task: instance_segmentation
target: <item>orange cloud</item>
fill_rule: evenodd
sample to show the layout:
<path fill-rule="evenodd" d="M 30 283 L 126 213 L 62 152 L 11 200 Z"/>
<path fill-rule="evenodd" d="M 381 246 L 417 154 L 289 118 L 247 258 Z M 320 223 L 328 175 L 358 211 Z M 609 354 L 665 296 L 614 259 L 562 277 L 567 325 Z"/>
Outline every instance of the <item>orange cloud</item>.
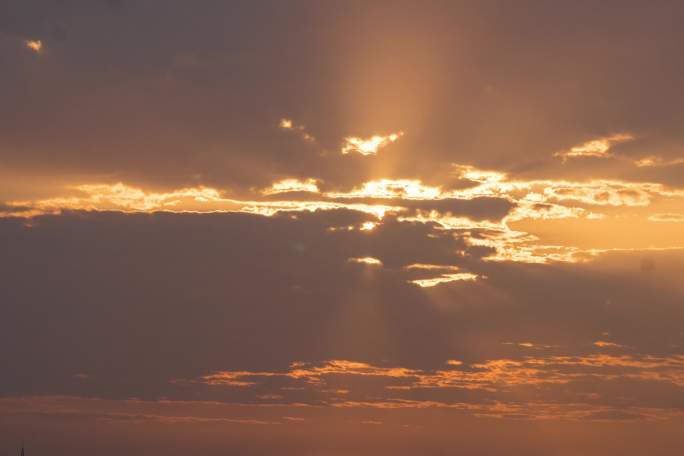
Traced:
<path fill-rule="evenodd" d="M 570 158 L 585 157 L 595 157 L 602 158 L 611 157 L 610 150 L 614 144 L 633 140 L 634 138 L 630 133 L 624 133 L 596 139 L 574 146 L 568 150 L 562 151 L 553 155 L 559 157 L 560 157 L 565 161 Z"/>
<path fill-rule="evenodd" d="M 29 49 L 37 53 L 41 52 L 43 48 L 43 44 L 41 40 L 26 40 L 25 42 L 25 46 Z"/>
<path fill-rule="evenodd" d="M 383 148 L 392 143 L 397 141 L 405 133 L 401 132 L 393 133 L 386 135 L 376 135 L 366 138 L 355 137 L 351 136 L 345 138 L 341 150 L 342 154 L 348 154 L 352 152 L 355 152 L 365 156 L 372 155 L 376 155 L 379 149 Z"/>
<path fill-rule="evenodd" d="M 496 359 L 466 366 L 461 361 L 450 360 L 446 363 L 449 369 L 426 371 L 401 367 L 386 367 L 346 360 L 331 360 L 318 365 L 295 361 L 287 372 L 220 371 L 200 378 L 200 382 L 212 385 L 247 386 L 258 384 L 260 378 L 279 377 L 301 380 L 309 384 L 324 384 L 328 376 L 367 376 L 406 380 L 404 386 L 388 385 L 389 390 L 437 388 L 481 389 L 495 391 L 505 387 L 538 384 L 565 384 L 587 377 L 598 379 L 613 379 L 617 377 L 637 379 L 656 379 L 684 386 L 684 355 L 660 356 L 645 356 L 593 354 L 585 356 L 566 356 L 528 357 L 520 360 L 508 359 Z M 534 347 L 534 343 L 521 343 L 525 347 Z M 613 368 L 627 368 L 621 373 Z M 606 343 L 597 345 L 604 348 Z"/>
<path fill-rule="evenodd" d="M 10 201 L 0 208 L 0 217 L 33 217 L 43 214 L 57 214 L 64 210 L 110 210 L 128 212 L 240 212 L 271 216 L 278 213 L 343 209 L 359 211 L 381 219 L 389 212 L 396 214 L 398 222 L 431 224 L 462 238 L 470 246 L 493 248 L 495 252 L 486 256 L 484 261 L 506 261 L 534 263 L 587 261 L 616 245 L 591 246 L 591 250 L 576 248 L 571 241 L 550 243 L 531 233 L 538 224 L 565 219 L 588 223 L 586 232 L 596 228 L 595 221 L 603 220 L 605 225 L 621 214 L 618 209 L 640 210 L 644 221 L 671 223 L 683 220 L 677 212 L 664 212 L 648 215 L 645 208 L 669 211 L 684 197 L 684 191 L 649 182 L 631 182 L 616 180 L 567 181 L 563 180 L 515 180 L 497 171 L 481 170 L 471 166 L 454 165 L 455 177 L 468 181 L 474 185 L 451 189 L 425 184 L 419 179 L 373 179 L 347 190 L 320 191 L 318 179 L 287 178 L 273 182 L 270 186 L 255 193 L 253 199 L 228 199 L 220 189 L 201 186 L 164 191 L 148 191 L 122 183 L 108 184 L 83 184 L 70 187 L 68 195 L 30 201 Z M 437 201 L 467 201 L 482 197 L 506 200 L 513 208 L 500 220 L 477 220 L 436 209 L 421 209 L 421 201 L 427 202 L 426 207 Z M 420 278 L 413 282 L 420 286 L 433 286 L 440 283 L 462 280 L 474 280 L 477 276 L 461 272 L 436 277 Z M 333 227 L 329 230 L 341 229 L 371 231 L 377 226 L 375 221 L 366 221 L 358 227 Z M 294 193 L 309 193 L 306 198 Z M 663 247 L 680 247 L 675 244 Z"/>
<path fill-rule="evenodd" d="M 602 348 L 623 348 L 624 346 L 611 342 L 598 340 L 600 341 L 594 341 L 593 345 Z"/>
<path fill-rule="evenodd" d="M 65 210 L 113 210 L 125 212 L 153 212 L 157 211 L 210 213 L 215 212 L 244 212 L 269 216 L 279 212 L 348 209 L 368 213 L 382 219 L 385 213 L 400 211 L 404 208 L 394 206 L 328 201 L 278 201 L 240 200 L 225 198 L 222 191 L 204 186 L 184 188 L 167 192 L 150 192 L 120 183 L 115 184 L 91 184 L 72 186 L 71 190 L 76 192 L 79 196 L 57 197 L 33 201 L 12 201 L 6 204 L 11 209 L 0 212 L 0 216 L 11 217 L 32 217 L 44 214 L 57 214 Z M 292 181 L 275 183 L 271 190 L 276 194 L 303 185 L 313 191 L 312 182 Z"/>
<path fill-rule="evenodd" d="M 318 193 L 319 191 L 316 179 L 311 179 L 301 180 L 293 178 L 287 178 L 274 183 L 268 188 L 262 191 L 263 194 L 268 195 L 291 192 L 305 192 Z"/>
<path fill-rule="evenodd" d="M 635 161 L 634 164 L 639 167 L 662 167 L 678 165 L 684 163 L 684 158 L 680 158 L 669 160 L 659 156 L 648 156 Z"/>
<path fill-rule="evenodd" d="M 597 386 L 602 382 L 628 381 L 635 382 L 656 382 L 680 387 L 684 386 L 684 355 L 656 356 L 590 354 L 581 356 L 562 355 L 535 357 L 528 356 L 521 359 L 494 359 L 478 363 L 466 364 L 458 360 L 448 360 L 443 369 L 425 370 L 394 366 L 382 366 L 346 360 L 334 360 L 317 363 L 294 362 L 286 372 L 240 372 L 222 371 L 200 378 L 198 382 L 221 386 L 255 386 L 254 392 L 263 390 L 266 379 L 274 377 L 296 382 L 297 390 L 327 395 L 324 404 L 328 406 L 346 408 L 425 408 L 440 407 L 460 409 L 479 416 L 503 416 L 514 410 L 530 419 L 559 418 L 573 419 L 582 417 L 587 418 L 594 412 L 635 413 L 635 419 L 654 419 L 672 416 L 662 409 L 633 406 L 613 406 L 601 405 L 601 395 L 578 392 L 573 398 L 556 402 L 552 405 L 541 400 L 530 399 L 524 402 L 510 401 L 510 392 L 523 392 L 534 395 L 551 388 L 562 386 L 567 391 L 573 391 L 573 384 L 586 385 L 588 381 Z M 465 403 L 454 401 L 430 399 L 430 393 L 438 390 L 455 393 L 459 391 L 479 391 L 494 399 Z M 368 398 L 356 388 L 357 380 L 371 376 L 376 384 L 383 387 L 384 394 L 376 392 Z M 409 391 L 421 390 L 425 399 L 417 400 L 406 397 Z M 530 341 L 519 345 L 532 348 L 538 346 Z M 345 398 L 338 395 L 340 385 L 344 385 Z M 288 399 L 279 395 L 279 403 L 288 403 Z M 294 388 L 283 388 L 279 391 L 285 392 Z M 596 344 L 601 349 L 608 345 Z M 332 383 L 339 387 L 330 389 Z"/>
<path fill-rule="evenodd" d="M 314 136 L 309 133 L 304 125 L 297 125 L 292 119 L 286 118 L 282 118 L 278 125 L 280 129 L 288 131 L 292 131 L 296 133 L 304 140 L 308 142 L 315 142 L 316 140 Z"/>
<path fill-rule="evenodd" d="M 383 263 L 379 259 L 371 257 L 360 257 L 356 258 L 349 258 L 348 261 L 353 263 L 368 264 L 366 265 L 382 266 Z"/>
<path fill-rule="evenodd" d="M 440 188 L 423 185 L 420 180 L 404 179 L 381 179 L 366 182 L 360 187 L 347 192 L 330 192 L 326 195 L 332 198 L 362 198 L 395 199 L 393 198 L 427 200 L 436 199 L 444 197 Z"/>
<path fill-rule="evenodd" d="M 452 282 L 457 281 L 473 281 L 484 277 L 476 274 L 464 272 L 460 272 L 458 273 L 444 273 L 439 276 L 434 278 L 424 279 L 419 279 L 411 280 L 410 282 L 422 288 L 433 287 L 440 284 Z"/>
<path fill-rule="evenodd" d="M 668 223 L 684 223 L 684 214 L 680 213 L 661 213 L 659 214 L 654 214 L 648 217 L 648 220 L 653 222 Z"/>

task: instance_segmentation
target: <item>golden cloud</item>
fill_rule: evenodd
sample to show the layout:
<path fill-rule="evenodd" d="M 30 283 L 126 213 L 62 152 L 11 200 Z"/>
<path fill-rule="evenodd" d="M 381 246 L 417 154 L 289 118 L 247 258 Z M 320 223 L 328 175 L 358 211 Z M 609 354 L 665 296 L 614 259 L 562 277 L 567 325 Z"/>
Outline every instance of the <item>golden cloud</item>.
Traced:
<path fill-rule="evenodd" d="M 278 125 L 280 129 L 297 133 L 302 139 L 308 142 L 315 142 L 316 140 L 314 136 L 309 133 L 304 125 L 299 125 L 295 123 L 292 119 L 286 118 L 282 118 Z"/>
<path fill-rule="evenodd" d="M 622 345 L 611 342 L 599 340 L 594 342 L 593 345 L 602 348 L 623 348 L 623 346 Z"/>
<path fill-rule="evenodd" d="M 382 266 L 383 262 L 378 259 L 373 257 L 354 257 L 348 259 L 349 262 L 376 266 Z"/>
<path fill-rule="evenodd" d="M 410 281 L 412 283 L 422 288 L 434 287 L 435 286 L 443 283 L 447 283 L 457 281 L 473 281 L 484 277 L 476 274 L 462 272 L 464 273 L 449 273 L 443 274 L 438 277 L 427 279 L 417 279 Z"/>
<path fill-rule="evenodd" d="M 588 417 L 589 413 L 579 414 L 579 405 L 587 412 L 611 412 L 630 413 L 639 408 L 638 419 L 647 419 L 668 417 L 664 410 L 639 407 L 601 405 L 601 396 L 592 392 L 572 393 L 574 397 L 538 408 L 545 401 L 532 399 L 524 402 L 511 401 L 510 393 L 526 391 L 526 395 L 540 394 L 549 388 L 561 386 L 568 392 L 573 391 L 572 385 L 583 385 L 583 391 L 589 382 L 599 388 L 601 383 L 620 381 L 658 383 L 680 387 L 684 386 L 684 356 L 626 355 L 589 354 L 580 356 L 559 355 L 534 357 L 528 356 L 521 359 L 493 359 L 478 363 L 466 364 L 458 360 L 446 360 L 444 369 L 426 370 L 395 366 L 381 366 L 349 360 L 332 360 L 319 363 L 293 362 L 286 372 L 270 372 L 220 371 L 189 382 L 231 387 L 253 387 L 254 394 L 263 395 L 263 387 L 272 383 L 269 378 L 277 377 L 284 381 L 295 382 L 296 387 L 280 388 L 281 393 L 293 389 L 327 395 L 323 405 L 346 408 L 423 408 L 440 407 L 459 408 L 472 413 L 493 416 L 515 409 L 533 420 L 548 417 Z M 440 390 L 444 393 L 463 391 L 479 391 L 493 399 L 467 403 L 430 399 L 430 394 Z M 372 396 L 364 396 L 364 392 L 356 390 L 358 378 L 374 377 L 374 384 L 381 386 L 384 393 L 374 392 Z M 410 399 L 405 395 L 416 390 L 423 391 L 424 400 Z M 288 403 L 288 399 L 278 392 L 278 404 Z M 597 344 L 599 348 L 619 346 L 611 343 Z M 526 342 L 518 345 L 534 348 L 537 344 Z M 341 385 L 345 393 L 342 398 L 337 392 Z"/>
<path fill-rule="evenodd" d="M 43 48 L 43 44 L 41 40 L 26 40 L 24 43 L 27 48 L 37 53 L 41 52 Z"/>
<path fill-rule="evenodd" d="M 154 212 L 158 211 L 179 212 L 201 212 L 205 213 L 220 212 L 244 212 L 269 216 L 280 212 L 315 211 L 319 210 L 348 209 L 371 214 L 379 218 L 391 211 L 403 211 L 401 207 L 394 206 L 328 201 L 254 201 L 225 198 L 220 190 L 203 186 L 183 188 L 166 192 L 152 192 L 120 183 L 114 184 L 92 184 L 72 186 L 68 189 L 76 192 L 79 196 L 58 197 L 32 201 L 11 201 L 6 204 L 11 209 L 0 212 L 0 216 L 9 217 L 32 217 L 44 214 L 56 214 L 66 210 L 80 210 L 93 211 L 112 210 L 126 212 Z M 284 181 L 275 184 L 270 190 L 276 193 L 290 190 L 297 185 L 301 191 L 302 185 L 312 191 L 314 183 L 303 181 Z"/>
<path fill-rule="evenodd" d="M 30 201 L 10 201 L 0 208 L 0 217 L 33 217 L 43 214 L 57 214 L 65 210 L 109 210 L 127 212 L 240 212 L 271 216 L 278 213 L 343 209 L 359 211 L 381 219 L 389 212 L 394 213 L 399 222 L 430 224 L 464 239 L 467 245 L 492 248 L 496 252 L 485 257 L 485 261 L 505 261 L 538 263 L 586 261 L 615 246 L 609 244 L 603 249 L 591 246 L 591 250 L 581 249 L 572 244 L 548 243 L 530 233 L 537 224 L 566 219 L 596 223 L 608 223 L 620 214 L 617 208 L 640 209 L 655 207 L 666 210 L 676 207 L 677 202 L 684 197 L 684 191 L 669 188 L 658 183 L 611 180 L 569 181 L 565 180 L 514 180 L 504 173 L 478 169 L 471 166 L 454 165 L 454 176 L 474 183 L 466 187 L 451 189 L 425 184 L 419 179 L 373 179 L 347 190 L 320 191 L 318 179 L 284 178 L 257 192 L 253 199 L 228 199 L 220 189 L 202 186 L 181 188 L 168 191 L 148 191 L 121 183 L 107 184 L 85 184 L 69 187 L 67 195 Z M 465 201 L 483 197 L 503 199 L 511 203 L 512 209 L 500 220 L 478 220 L 434 209 L 421 209 L 420 201 L 460 200 Z M 445 271 L 437 277 L 420 278 L 413 282 L 420 286 L 433 286 L 440 283 L 477 279 L 469 272 Z M 681 222 L 683 217 L 674 211 L 640 215 L 644 221 L 670 223 Z M 332 227 L 331 231 L 341 229 L 371 231 L 376 227 L 376 221 L 364 221 L 360 226 Z M 316 198 L 296 196 L 302 192 L 308 193 Z"/>
<path fill-rule="evenodd" d="M 293 178 L 287 178 L 274 183 L 268 188 L 262 191 L 263 194 L 268 195 L 272 195 L 281 193 L 296 192 L 305 192 L 318 193 L 319 191 L 316 179 L 311 179 L 301 180 Z"/>
<path fill-rule="evenodd" d="M 376 135 L 366 138 L 355 137 L 351 136 L 345 138 L 341 150 L 342 154 L 348 154 L 352 152 L 355 152 L 365 156 L 377 154 L 378 150 L 396 141 L 405 134 L 401 131 L 396 133 L 392 133 L 388 135 Z"/>
<path fill-rule="evenodd" d="M 680 213 L 660 213 L 658 214 L 654 214 L 648 217 L 648 220 L 652 222 L 669 223 L 684 223 L 684 214 Z"/>
<path fill-rule="evenodd" d="M 440 188 L 423 185 L 420 180 L 408 179 L 381 179 L 365 182 L 361 187 L 355 188 L 347 192 L 330 192 L 326 194 L 328 197 L 341 199 L 350 198 L 400 199 L 427 200 L 437 199 L 445 197 Z"/>
<path fill-rule="evenodd" d="M 574 146 L 568 150 L 558 152 L 553 156 L 561 157 L 565 161 L 570 158 L 585 157 L 595 157 L 602 158 L 611 157 L 610 150 L 614 144 L 633 140 L 634 138 L 630 133 L 622 133 L 606 137 L 596 139 Z"/>
<path fill-rule="evenodd" d="M 680 158 L 669 160 L 663 158 L 659 156 L 648 156 L 635 161 L 634 164 L 639 167 L 662 167 L 678 165 L 684 163 L 684 158 Z"/>
<path fill-rule="evenodd" d="M 657 379 L 684 386 L 684 355 L 650 356 L 592 354 L 584 356 L 565 356 L 529 357 L 520 360 L 508 359 L 498 359 L 466 365 L 460 361 L 449 360 L 445 363 L 450 369 L 427 371 L 393 366 L 389 367 L 377 366 L 368 363 L 345 360 L 330 360 L 318 365 L 294 361 L 287 372 L 220 371 L 202 377 L 196 381 L 212 385 L 237 386 L 253 386 L 268 377 L 281 377 L 299 380 L 309 384 L 324 384 L 327 376 L 367 376 L 409 380 L 402 386 L 388 385 L 388 389 L 454 388 L 496 390 L 516 385 L 547 384 L 564 384 L 584 378 L 613 379 L 617 377 L 637 379 Z M 534 343 L 522 343 L 526 347 L 533 347 Z M 628 368 L 619 372 L 613 368 Z M 601 348 L 607 346 L 620 346 L 599 344 Z"/>

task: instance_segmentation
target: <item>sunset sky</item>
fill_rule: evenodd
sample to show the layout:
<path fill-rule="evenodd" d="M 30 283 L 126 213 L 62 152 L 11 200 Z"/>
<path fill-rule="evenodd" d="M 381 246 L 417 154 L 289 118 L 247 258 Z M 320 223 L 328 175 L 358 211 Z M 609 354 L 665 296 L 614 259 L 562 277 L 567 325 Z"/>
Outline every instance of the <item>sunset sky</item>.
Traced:
<path fill-rule="evenodd" d="M 663 0 L 494 1 L 262 0 L 0 0 L 0 456 L 14 455 L 24 439 L 27 455 L 176 456 L 191 454 L 289 456 L 593 456 L 682 455 L 684 432 L 684 2 Z"/>

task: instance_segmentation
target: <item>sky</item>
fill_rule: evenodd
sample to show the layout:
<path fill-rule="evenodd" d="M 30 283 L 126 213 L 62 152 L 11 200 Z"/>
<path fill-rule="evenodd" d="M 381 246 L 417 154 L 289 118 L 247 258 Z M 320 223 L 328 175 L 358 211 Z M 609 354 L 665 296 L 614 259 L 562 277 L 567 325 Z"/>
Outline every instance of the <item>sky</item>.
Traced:
<path fill-rule="evenodd" d="M 684 444 L 684 180 L 683 3 L 675 0 L 635 1 L 231 0 L 0 0 L 0 455 L 13 455 L 25 440 L 27 454 L 338 456 L 481 455 L 534 456 L 679 455 Z"/>

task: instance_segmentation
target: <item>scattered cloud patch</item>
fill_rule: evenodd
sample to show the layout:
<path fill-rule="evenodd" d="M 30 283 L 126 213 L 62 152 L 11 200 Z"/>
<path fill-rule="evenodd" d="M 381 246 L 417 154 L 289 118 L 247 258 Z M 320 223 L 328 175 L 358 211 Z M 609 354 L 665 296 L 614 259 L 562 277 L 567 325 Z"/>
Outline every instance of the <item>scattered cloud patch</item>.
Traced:
<path fill-rule="evenodd" d="M 431 370 L 382 365 L 346 360 L 332 360 L 319 363 L 293 362 L 286 372 L 217 372 L 193 381 L 218 386 L 236 386 L 234 382 L 249 383 L 256 395 L 268 385 L 288 384 L 288 388 L 279 391 L 299 391 L 296 396 L 301 400 L 301 391 L 318 392 L 316 403 L 334 407 L 351 408 L 402 408 L 455 407 L 476 415 L 494 416 L 497 410 L 518 410 L 526 419 L 561 418 L 587 418 L 589 413 L 632 413 L 635 409 L 646 410 L 650 407 L 648 396 L 652 388 L 684 387 L 684 358 L 680 355 L 659 356 L 653 355 L 613 355 L 595 354 L 581 355 L 526 356 L 520 359 L 501 358 L 467 364 L 457 360 L 447 360 L 445 367 Z M 623 390 L 606 388 L 619 382 L 640 383 L 646 391 L 643 396 L 635 389 L 629 402 L 619 401 L 622 405 L 613 405 Z M 540 407 L 548 393 L 564 391 L 562 400 L 555 401 L 554 407 Z M 638 413 L 635 419 L 648 419 L 661 414 L 664 409 L 653 408 L 650 413 Z M 364 392 L 362 378 L 374 378 L 373 383 L 380 388 Z M 461 402 L 465 391 L 477 392 L 478 400 Z M 524 348 L 536 348 L 535 344 L 525 342 L 516 344 Z M 278 404 L 289 404 L 292 400 L 286 397 L 277 399 Z M 520 394 L 530 397 L 525 402 L 518 402 L 515 397 Z M 341 387 L 347 392 L 342 398 L 333 392 Z M 585 413 L 578 415 L 578 403 Z M 320 393 L 329 392 L 321 402 Z M 329 384 L 337 385 L 335 389 L 328 389 Z M 600 348 L 614 346 L 594 344 Z M 421 399 L 414 399 L 419 390 Z"/>
<path fill-rule="evenodd" d="M 663 158 L 659 156 L 648 156 L 635 161 L 635 165 L 639 167 L 664 167 L 678 165 L 684 163 L 684 158 L 680 158 L 669 160 Z"/>
<path fill-rule="evenodd" d="M 311 179 L 301 180 L 293 178 L 287 178 L 274 183 L 268 188 L 262 191 L 262 194 L 269 195 L 292 192 L 305 192 L 318 193 L 319 191 L 316 179 Z"/>
<path fill-rule="evenodd" d="M 410 281 L 412 283 L 422 288 L 427 288 L 436 286 L 440 284 L 458 281 L 473 281 L 483 277 L 476 274 L 464 272 L 460 272 L 458 273 L 447 273 L 443 274 L 438 277 L 427 279 L 418 279 Z"/>
<path fill-rule="evenodd" d="M 660 213 L 658 214 L 654 214 L 648 217 L 648 220 L 652 222 L 663 223 L 684 223 L 684 213 Z"/>
<path fill-rule="evenodd" d="M 623 133 L 596 139 L 574 146 L 569 149 L 555 153 L 554 156 L 561 158 L 564 162 L 571 158 L 589 157 L 606 158 L 613 156 L 610 152 L 611 148 L 617 143 L 629 141 L 633 140 L 635 137 L 628 133 Z"/>
<path fill-rule="evenodd" d="M 442 192 L 440 188 L 423 185 L 420 180 L 408 179 L 379 179 L 366 182 L 360 187 L 347 192 L 331 192 L 327 195 L 333 198 L 364 198 L 393 199 L 397 198 L 426 200 L 442 198 Z"/>
<path fill-rule="evenodd" d="M 42 52 L 43 48 L 43 44 L 41 40 L 26 40 L 24 43 L 26 47 L 27 48 L 34 52 L 38 53 Z"/>
<path fill-rule="evenodd" d="M 396 133 L 392 133 L 388 135 L 374 135 L 367 138 L 355 137 L 351 136 L 345 138 L 341 150 L 342 154 L 348 154 L 354 152 L 365 156 L 372 155 L 376 155 L 379 149 L 383 148 L 396 141 L 405 134 L 401 131 Z"/>
<path fill-rule="evenodd" d="M 593 345 L 600 348 L 622 348 L 625 346 L 612 342 L 599 340 L 594 342 Z"/>
<path fill-rule="evenodd" d="M 357 257 L 353 258 L 349 258 L 348 261 L 352 263 L 356 263 L 377 266 L 382 266 L 382 261 L 376 258 L 372 257 Z"/>
<path fill-rule="evenodd" d="M 304 141 L 311 142 L 315 142 L 316 140 L 314 136 L 309 133 L 304 125 L 296 124 L 292 119 L 286 118 L 282 118 L 278 125 L 280 129 L 287 131 L 291 131 L 298 134 Z"/>

